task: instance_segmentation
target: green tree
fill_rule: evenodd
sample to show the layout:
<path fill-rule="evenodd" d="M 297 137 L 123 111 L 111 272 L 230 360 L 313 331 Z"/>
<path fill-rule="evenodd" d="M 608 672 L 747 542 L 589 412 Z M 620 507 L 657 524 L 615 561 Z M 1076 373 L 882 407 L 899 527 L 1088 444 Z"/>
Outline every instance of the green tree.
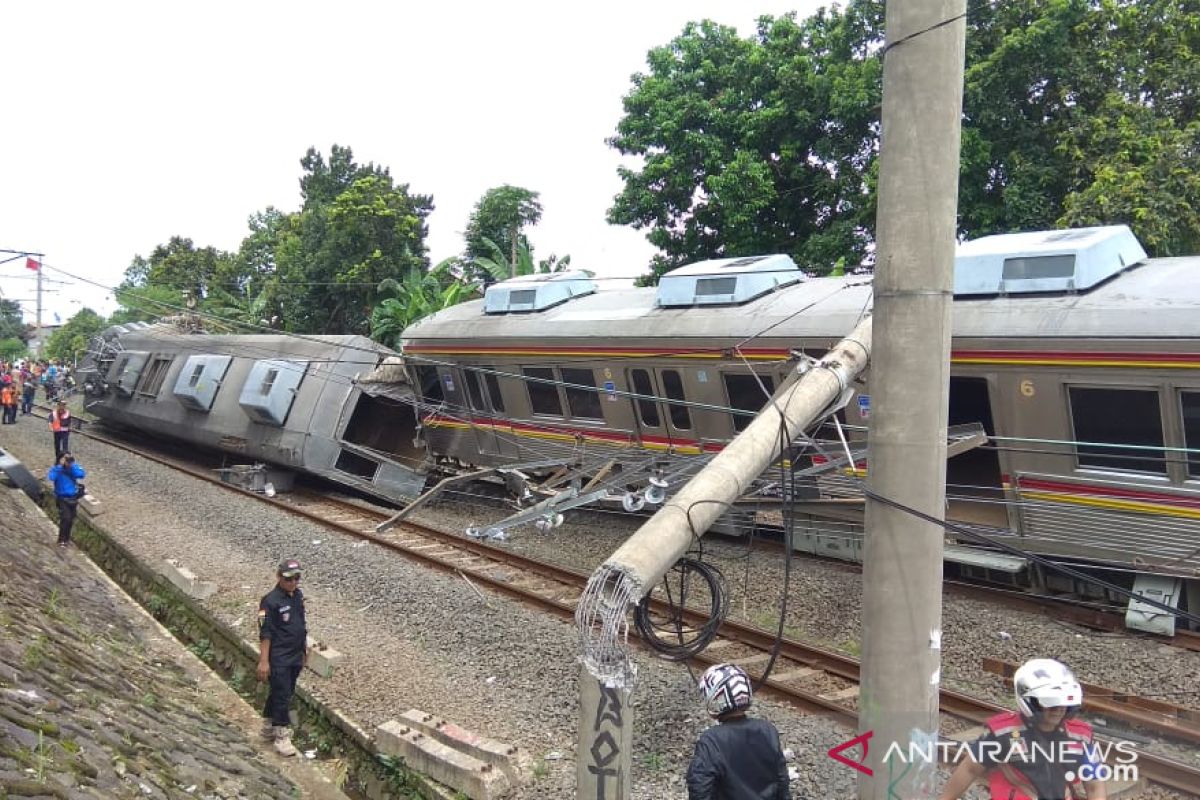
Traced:
<path fill-rule="evenodd" d="M 768 252 L 789 252 L 803 267 L 826 272 L 841 258 L 856 263 L 868 256 L 873 240 L 883 45 L 882 3 L 877 0 L 850 0 L 843 10 L 823 10 L 805 20 L 763 17 L 749 39 L 711 22 L 691 23 L 671 42 L 648 53 L 648 71 L 634 75 L 612 146 L 642 163 L 618 169 L 625 185 L 608 212 L 610 222 L 638 227 L 660 251 L 651 266 L 656 274 L 687 261 Z M 1195 250 L 1200 221 L 1200 189 L 1188 165 L 1197 159 L 1196 111 L 1200 110 L 1200 29 L 1191 0 L 1015 0 L 969 4 L 959 211 L 961 236 L 1094 222 L 1128 222 L 1153 253 Z"/>
<path fill-rule="evenodd" d="M 609 221 L 648 230 L 647 239 L 661 251 L 652 266 L 656 274 L 689 261 L 770 252 L 789 252 L 803 266 L 822 269 L 841 256 L 867 253 L 872 203 L 869 183 L 880 93 L 880 63 L 868 45 L 881 23 L 881 5 L 852 1 L 844 13 L 823 10 L 800 24 L 792 15 L 777 19 L 763 17 L 753 38 L 739 38 L 734 30 L 711 22 L 689 23 L 675 40 L 648 53 L 649 72 L 633 75 L 633 89 L 624 99 L 625 113 L 610 144 L 624 154 L 642 157 L 642 168 L 622 167 L 617 170 L 626 184 L 609 211 Z"/>
<path fill-rule="evenodd" d="M 249 267 L 250 283 L 261 288 L 242 297 L 242 304 L 262 302 L 263 316 L 282 329 L 307 333 L 368 332 L 373 307 L 382 299 L 377 287 L 386 279 L 401 281 L 413 270 L 423 274 L 429 267 L 426 250 L 427 218 L 433 208 L 432 197 L 410 193 L 408 184 L 395 184 L 386 169 L 370 164 L 362 167 L 354 162 L 352 150 L 335 145 L 328 163 L 312 148 L 300 162 L 305 171 L 300 182 L 304 203 L 300 212 L 290 215 L 271 214 L 259 217 L 238 256 Z"/>
<path fill-rule="evenodd" d="M 499 245 L 505 248 L 510 256 L 504 261 L 511 265 L 518 262 L 521 245 L 531 252 L 528 240 L 524 232 L 525 228 L 536 225 L 541 220 L 542 210 L 538 192 L 507 184 L 487 190 L 476 204 L 469 219 L 464 236 L 465 241 L 464 262 L 473 266 L 478 258 L 494 259 L 494 246 Z"/>
<path fill-rule="evenodd" d="M 105 329 L 108 324 L 103 317 L 88 308 L 83 308 L 73 316 L 63 325 L 52 333 L 43 349 L 43 357 L 49 359 L 58 359 L 65 363 L 74 363 L 86 353 L 90 340 Z"/>
<path fill-rule="evenodd" d="M 16 337 L 8 337 L 0 339 L 0 359 L 11 361 L 22 357 L 26 355 L 28 351 L 26 342 Z"/>
<path fill-rule="evenodd" d="M 147 259 L 136 255 L 125 273 L 120 289 L 133 289 L 153 286 L 171 289 L 198 302 L 208 295 L 214 286 L 227 286 L 237 283 L 236 263 L 232 255 L 211 247 L 197 248 L 190 238 L 174 236 L 165 244 L 158 244 Z"/>
<path fill-rule="evenodd" d="M 170 287 L 156 286 L 127 287 L 123 286 L 116 289 L 115 296 L 119 307 L 110 318 L 110 324 L 121 324 L 136 321 L 150 322 L 164 316 L 169 316 L 180 313 L 185 309 L 185 299 L 182 292 Z"/>
<path fill-rule="evenodd" d="M 333 144 L 328 163 L 316 148 L 310 147 L 300 162 L 305 172 L 299 180 L 304 210 L 328 205 L 361 178 L 377 177 L 391 183 L 388 169 L 370 163 L 363 165 L 355 163 L 352 148 Z"/>
<path fill-rule="evenodd" d="M 28 339 L 27 329 L 19 303 L 13 300 L 5 299 L 0 299 L 0 339 L 17 339 L 24 342 Z"/>

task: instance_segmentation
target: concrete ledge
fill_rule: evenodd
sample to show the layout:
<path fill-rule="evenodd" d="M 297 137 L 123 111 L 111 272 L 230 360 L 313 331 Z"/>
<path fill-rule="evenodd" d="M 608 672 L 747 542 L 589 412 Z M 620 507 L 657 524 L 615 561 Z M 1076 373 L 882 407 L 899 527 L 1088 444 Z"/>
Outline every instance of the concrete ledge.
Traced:
<path fill-rule="evenodd" d="M 82 497 L 79 502 L 80 509 L 92 517 L 94 517 L 102 513 L 103 510 L 102 503 L 89 492 Z"/>
<path fill-rule="evenodd" d="M 214 595 L 217 591 L 217 586 L 214 582 L 201 580 L 192 572 L 178 563 L 176 559 L 165 559 L 162 571 L 164 577 L 188 596 L 195 599 L 204 600 Z"/>
<path fill-rule="evenodd" d="M 504 772 L 472 756 L 460 752 L 398 721 L 391 720 L 378 727 L 375 734 L 377 750 L 381 753 L 402 758 L 406 767 L 465 794 L 473 800 L 491 800 L 505 796 L 511 788 L 509 781 Z"/>
<path fill-rule="evenodd" d="M 345 658 L 343 654 L 308 636 L 306 644 L 309 649 L 309 656 L 307 666 L 309 670 L 325 678 L 332 678 L 335 669 Z"/>
<path fill-rule="evenodd" d="M 499 769 L 505 774 L 513 787 L 522 784 L 521 770 L 526 767 L 524 754 L 515 746 L 473 733 L 443 719 L 416 709 L 410 709 L 401 716 L 400 723 L 425 734 L 442 743 Z"/>

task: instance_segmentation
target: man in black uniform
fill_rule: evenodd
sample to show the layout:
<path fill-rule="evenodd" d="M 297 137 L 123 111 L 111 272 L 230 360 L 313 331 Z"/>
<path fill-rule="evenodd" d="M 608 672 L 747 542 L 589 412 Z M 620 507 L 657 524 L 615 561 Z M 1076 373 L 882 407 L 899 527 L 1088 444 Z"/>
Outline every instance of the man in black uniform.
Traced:
<path fill-rule="evenodd" d="M 292 756 L 297 752 L 291 741 L 289 710 L 298 677 L 308 660 L 306 620 L 303 595 L 299 587 L 301 564 L 293 559 L 286 559 L 277 566 L 277 586 L 261 599 L 258 614 L 260 633 L 260 656 L 257 668 L 257 680 L 269 680 L 269 693 L 263 713 L 264 721 L 263 738 L 274 741 L 275 750 L 281 755 Z"/>

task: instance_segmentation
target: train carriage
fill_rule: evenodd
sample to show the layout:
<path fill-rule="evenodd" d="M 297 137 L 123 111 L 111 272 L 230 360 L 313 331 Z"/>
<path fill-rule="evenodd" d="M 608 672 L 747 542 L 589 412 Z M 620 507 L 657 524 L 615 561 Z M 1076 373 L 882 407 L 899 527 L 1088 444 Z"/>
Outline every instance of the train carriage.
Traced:
<path fill-rule="evenodd" d="M 1148 259 L 1126 228 L 1119 227 L 988 237 L 960 247 L 956 277 L 950 395 L 950 424 L 977 424 L 993 444 L 954 456 L 947 465 L 952 516 L 1041 554 L 1140 575 L 1140 587 L 1178 603 L 1200 562 L 1200 258 Z M 411 369 L 422 376 L 426 432 L 433 452 L 516 463 L 571 449 L 594 469 L 615 459 L 630 489 L 671 467 L 659 454 L 685 459 L 718 451 L 756 412 L 804 356 L 820 356 L 871 308 L 870 279 L 855 276 L 805 279 L 789 260 L 776 257 L 705 262 L 666 275 L 658 287 L 599 292 L 584 274 L 516 278 L 490 288 L 488 298 L 442 311 L 407 329 L 401 346 Z M 817 494 L 799 502 L 793 544 L 812 552 L 853 557 L 859 552 L 861 510 L 845 503 L 847 481 L 824 481 Z M 1017 572 L 1019 560 L 961 548 L 954 551 L 965 571 Z M 858 434 L 869 423 L 870 389 L 861 385 L 841 416 Z M 830 515 L 843 521 L 831 533 Z M 1057 585 L 1048 573 L 1036 578 Z"/>
<path fill-rule="evenodd" d="M 390 499 L 416 497 L 424 482 L 424 454 L 413 449 L 415 426 L 411 416 L 395 414 L 397 407 L 363 392 L 356 381 L 395 353 L 362 336 L 321 336 L 299 337 L 283 335 L 222 336 L 180 332 L 171 325 L 135 323 L 106 330 L 81 372 L 87 409 L 102 419 L 164 437 L 186 441 L 241 457 L 323 477 Z"/>
<path fill-rule="evenodd" d="M 489 286 L 483 299 L 445 309 L 407 328 L 399 355 L 359 337 L 201 337 L 136 326 L 109 331 L 87 378 L 89 407 L 105 418 L 337 480 L 385 497 L 412 499 L 431 477 L 490 475 L 505 480 L 522 510 L 499 526 L 552 521 L 573 505 L 608 500 L 633 511 L 659 502 L 740 432 L 777 389 L 849 332 L 872 307 L 871 276 L 808 278 L 785 256 L 768 256 L 695 263 L 664 276 L 657 287 L 601 290 L 586 272 L 525 276 Z M 960 246 L 956 263 L 947 465 L 949 518 L 1024 549 L 1104 571 L 1168 602 L 1200 609 L 1200 258 L 1149 259 L 1125 227 L 990 236 Z M 727 531 L 763 519 L 781 521 L 785 504 L 791 544 L 798 549 L 850 559 L 861 557 L 865 437 L 871 409 L 869 372 L 810 442 L 798 442 L 778 465 L 721 522 Z M 1073 592 L 1085 590 L 1012 556 L 950 536 L 946 557 L 960 572 Z M 1168 633 L 1174 618 L 1132 608 L 1131 622 Z"/>

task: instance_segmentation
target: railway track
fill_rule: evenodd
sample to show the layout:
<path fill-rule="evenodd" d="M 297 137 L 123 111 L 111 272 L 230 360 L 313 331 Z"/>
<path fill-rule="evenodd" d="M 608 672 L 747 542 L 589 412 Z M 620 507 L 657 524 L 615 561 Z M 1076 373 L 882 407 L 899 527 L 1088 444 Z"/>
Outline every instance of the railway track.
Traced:
<path fill-rule="evenodd" d="M 211 473 L 92 432 L 82 432 L 86 436 L 298 515 L 318 524 L 390 550 L 428 566 L 458 576 L 487 603 L 482 586 L 571 620 L 588 575 L 407 520 L 396 527 L 378 534 L 375 527 L 387 517 L 385 513 L 354 503 L 305 490 L 269 498 L 228 484 Z M 739 663 L 769 692 L 804 710 L 825 715 L 851 727 L 857 724 L 859 661 L 851 657 L 789 639 L 777 640 L 774 633 L 749 625 L 727 621 L 718 628 L 716 638 L 692 662 L 701 667 L 720 662 Z M 1200 743 L 1200 711 L 1147 701 L 1130 704 L 1112 703 L 1105 709 L 1107 717 L 1156 734 L 1193 743 Z M 1200 786 L 1200 768 L 1139 748 L 1138 764 L 1141 775 L 1151 782 L 1194 794 Z M 978 726 L 1005 707 L 942 688 L 939 705 L 944 716 Z M 678 620 L 684 632 L 699 630 L 707 617 L 689 608 L 674 608 L 652 595 L 651 613 Z M 1118 695 L 1098 687 L 1088 688 L 1098 698 Z M 771 673 L 763 681 L 763 667 L 772 662 Z"/>

